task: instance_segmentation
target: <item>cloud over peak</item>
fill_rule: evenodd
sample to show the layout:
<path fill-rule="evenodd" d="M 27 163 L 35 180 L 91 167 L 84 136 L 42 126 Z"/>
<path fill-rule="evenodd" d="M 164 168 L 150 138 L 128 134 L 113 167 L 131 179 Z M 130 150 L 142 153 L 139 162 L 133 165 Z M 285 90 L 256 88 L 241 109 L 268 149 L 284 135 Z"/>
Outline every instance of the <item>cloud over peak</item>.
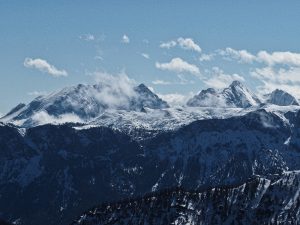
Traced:
<path fill-rule="evenodd" d="M 136 97 L 136 94 L 134 90 L 135 82 L 134 80 L 130 78 L 123 72 L 120 73 L 116 75 L 114 75 L 104 72 L 96 72 L 93 74 L 96 82 L 102 85 L 101 92 L 97 92 L 96 94 L 96 98 L 100 101 L 107 105 L 111 108 L 116 108 L 122 106 L 126 107 L 130 104 L 129 99 L 133 97 Z"/>
<path fill-rule="evenodd" d="M 46 73 L 54 77 L 68 76 L 68 74 L 66 70 L 61 70 L 57 69 L 54 65 L 49 64 L 46 60 L 38 58 L 34 59 L 30 58 L 25 58 L 23 65 L 28 68 L 33 68 L 45 73 Z"/>
<path fill-rule="evenodd" d="M 188 100 L 189 99 L 193 96 L 194 96 L 195 93 L 191 92 L 189 93 L 184 95 L 184 94 L 175 93 L 165 94 L 158 94 L 159 97 L 165 101 L 168 102 L 169 105 L 174 106 L 180 106 L 185 105 Z"/>
<path fill-rule="evenodd" d="M 213 67 L 212 70 L 206 72 L 211 75 L 207 78 L 202 81 L 209 87 L 211 87 L 219 89 L 227 87 L 227 86 L 235 80 L 237 80 L 243 82 L 246 80 L 241 76 L 238 74 L 228 74 L 224 73 L 224 71 L 218 67 Z"/>

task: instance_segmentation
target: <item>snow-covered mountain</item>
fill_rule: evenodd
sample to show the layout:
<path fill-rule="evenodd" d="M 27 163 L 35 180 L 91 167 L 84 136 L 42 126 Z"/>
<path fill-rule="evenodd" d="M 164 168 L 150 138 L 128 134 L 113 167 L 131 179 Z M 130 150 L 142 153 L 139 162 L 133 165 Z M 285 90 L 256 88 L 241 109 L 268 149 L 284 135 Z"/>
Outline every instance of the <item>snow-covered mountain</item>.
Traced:
<path fill-rule="evenodd" d="M 261 103 L 268 104 L 272 104 L 280 106 L 290 106 L 294 105 L 298 106 L 299 104 L 296 98 L 290 94 L 284 91 L 277 89 L 272 92 L 272 93 L 264 95 L 263 100 L 258 97 L 244 85 L 238 81 L 234 81 L 226 88 L 221 90 L 217 90 L 210 88 L 200 91 L 201 92 L 188 100 L 187 105 L 193 107 L 209 107 L 228 108 L 232 107 L 245 108 L 252 107 L 254 106 L 259 107 Z"/>
<path fill-rule="evenodd" d="M 26 104 L 22 103 L 19 104 L 9 111 L 4 117 L 10 117 L 10 116 L 15 114 L 20 111 L 20 110 L 26 106 Z"/>
<path fill-rule="evenodd" d="M 136 92 L 137 97 L 132 99 L 130 103 L 130 107 L 128 108 L 137 109 L 141 109 L 145 107 L 152 109 L 160 109 L 167 108 L 169 107 L 168 103 L 164 101 L 151 91 L 146 85 L 142 84 L 141 84 L 134 88 L 135 94 Z"/>
<path fill-rule="evenodd" d="M 222 191 L 213 196 L 207 195 L 207 204 L 215 204 L 215 200 L 226 201 L 222 195 L 238 193 L 237 205 L 231 202 L 233 209 L 252 207 L 250 213 L 259 213 L 265 206 L 267 210 L 277 208 L 283 215 L 295 213 L 286 207 L 298 210 L 296 201 L 291 201 L 292 197 L 288 195 L 284 209 L 263 198 L 257 198 L 268 193 L 281 201 L 281 195 L 277 196 L 277 189 L 271 186 L 281 182 L 281 178 L 300 168 L 300 106 L 296 105 L 280 106 L 272 104 L 262 104 L 248 89 L 238 82 L 234 82 L 228 87 L 221 91 L 209 89 L 199 94 L 199 101 L 203 103 L 202 98 L 210 100 L 214 96 L 216 101 L 225 100 L 225 107 L 219 107 L 219 103 L 212 107 L 194 106 L 170 107 L 143 85 L 124 90 L 112 89 L 104 85 L 80 85 L 67 88 L 49 95 L 37 98 L 27 105 L 22 104 L 12 109 L 0 124 L 0 218 L 12 222 L 29 225 L 44 224 L 47 218 L 47 224 L 67 224 L 87 209 L 104 202 L 111 202 L 143 195 L 152 192 L 180 187 L 188 198 L 190 193 L 183 190 L 193 190 L 200 194 L 205 190 L 212 192 L 218 188 Z M 286 188 L 298 198 L 294 188 L 298 187 L 298 179 L 289 183 L 289 179 L 284 179 L 284 193 Z M 258 178 L 250 197 L 243 192 L 243 187 L 249 185 L 249 179 Z M 236 219 L 236 211 L 224 210 L 224 214 L 229 213 Z M 194 206 L 202 209 L 208 206 L 203 203 Z M 218 207 L 213 207 L 212 211 L 219 215 Z M 282 221 L 277 218 L 279 211 L 275 211 L 275 221 Z M 164 204 L 172 210 L 167 198 Z M 264 187 L 261 179 L 268 183 L 268 187 Z M 104 222 L 111 212 L 105 212 Z M 261 220 L 263 224 L 270 216 Z M 190 214 L 195 221 L 199 219 Z"/>
<path fill-rule="evenodd" d="M 271 93 L 266 95 L 265 98 L 265 102 L 269 104 L 273 104 L 281 106 L 298 105 L 300 105 L 299 104 L 296 98 L 290 94 L 282 90 L 276 89 Z"/>
<path fill-rule="evenodd" d="M 190 190 L 205 189 L 215 187 L 224 187 L 244 183 L 254 176 L 282 175 L 291 171 L 300 169 L 300 131 L 299 127 L 300 115 L 299 110 L 278 113 L 270 109 L 258 109 L 245 114 L 221 119 L 214 118 L 197 120 L 172 130 L 160 130 L 154 135 L 149 135 L 151 129 L 144 128 L 134 129 L 129 132 L 103 126 L 87 127 L 83 128 L 81 124 L 50 125 L 37 126 L 29 128 L 22 128 L 9 124 L 1 124 L 0 129 L 0 207 L 1 217 L 10 222 L 18 220 L 19 224 L 34 225 L 44 223 L 46 217 L 48 224 L 67 224 L 87 209 L 104 202 L 118 201 L 125 198 L 139 196 L 151 192 L 173 187 L 180 187 Z M 245 195 L 241 195 L 241 203 L 249 200 Z M 269 203 L 268 207 L 273 207 L 273 203 Z M 268 204 L 263 200 L 260 204 Z M 147 136 L 149 138 L 135 138 Z"/>
<path fill-rule="evenodd" d="M 212 88 L 207 89 L 202 91 L 189 100 L 188 99 L 187 105 L 190 106 L 195 107 L 199 106 L 204 107 L 234 107 L 245 108 L 259 105 L 261 102 L 258 97 L 239 81 L 233 81 L 228 87 L 222 90 L 216 90 Z"/>
<path fill-rule="evenodd" d="M 80 84 L 76 86 L 68 87 L 48 95 L 38 97 L 28 104 L 20 104 L 11 110 L 7 115 L 0 119 L 0 121 L 17 125 L 26 128 L 49 123 L 54 124 L 60 124 L 68 122 L 79 123 L 85 124 L 88 127 L 100 125 L 129 130 L 139 128 L 162 130 L 176 129 L 197 120 L 215 118 L 227 118 L 233 116 L 243 115 L 249 112 L 262 108 L 280 113 L 297 110 L 299 107 L 295 98 L 288 94 L 277 90 L 266 96 L 266 100 L 262 101 L 246 87 L 238 81 L 234 81 L 230 86 L 222 90 L 216 90 L 212 88 L 202 91 L 188 101 L 186 106 L 171 107 L 143 84 L 137 86 L 124 89 L 118 89 L 107 84 L 85 85 Z"/>
<path fill-rule="evenodd" d="M 281 175 L 268 178 L 259 176 L 254 177 L 239 185 L 218 187 L 201 190 L 188 190 L 181 188 L 171 188 L 158 192 L 152 193 L 142 197 L 129 199 L 113 203 L 106 203 L 92 209 L 83 214 L 71 224 L 74 225 L 92 225 L 109 224 L 113 225 L 124 224 L 154 224 L 158 225 L 173 224 L 182 225 L 213 224 L 300 224 L 300 198 L 299 193 L 300 175 L 300 171 L 292 171 Z"/>
<path fill-rule="evenodd" d="M 145 107 L 153 109 L 160 109 L 169 107 L 167 103 L 161 99 L 147 88 L 144 84 L 140 84 L 139 86 L 125 89 L 117 89 L 106 84 L 99 83 L 95 85 L 86 85 L 80 84 L 76 86 L 68 87 L 48 95 L 38 97 L 28 104 L 29 105 L 20 104 L 13 109 L 5 116 L 1 119 L 2 121 L 13 122 L 19 125 L 32 125 L 39 124 L 39 120 L 50 121 L 61 120 L 67 122 L 82 122 L 96 117 L 108 109 L 135 111 L 143 111 Z"/>

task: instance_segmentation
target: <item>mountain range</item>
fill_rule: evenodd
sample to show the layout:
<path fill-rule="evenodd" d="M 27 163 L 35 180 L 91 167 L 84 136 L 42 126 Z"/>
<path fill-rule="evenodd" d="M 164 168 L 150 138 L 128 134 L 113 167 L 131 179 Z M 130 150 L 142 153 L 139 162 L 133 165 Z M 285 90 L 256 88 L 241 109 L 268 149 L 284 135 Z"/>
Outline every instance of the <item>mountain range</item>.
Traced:
<path fill-rule="evenodd" d="M 258 106 L 262 104 L 262 103 L 267 104 L 272 104 L 282 106 L 299 105 L 298 100 L 290 94 L 282 90 L 276 89 L 272 93 L 264 95 L 263 99 L 261 99 L 257 96 L 239 81 L 233 81 L 228 87 L 221 90 L 217 90 L 210 88 L 203 90 L 192 98 L 188 100 L 187 105 L 193 107 L 234 107 L 245 108 L 249 107 Z"/>
<path fill-rule="evenodd" d="M 15 224 L 35 225 L 40 224 L 114 224 L 163 224 L 167 223 L 182 224 L 227 224 L 234 223 L 281 224 L 288 220 L 292 224 L 300 223 L 299 219 L 300 121 L 300 107 L 296 99 L 288 93 L 278 90 L 260 99 L 244 85 L 235 80 L 230 86 L 222 90 L 207 89 L 202 91 L 187 102 L 185 106 L 171 107 L 143 84 L 133 87 L 125 92 L 101 85 L 78 85 L 44 96 L 38 97 L 28 104 L 19 104 L 0 120 L 0 218 Z"/>
<path fill-rule="evenodd" d="M 81 84 L 65 88 L 47 95 L 37 97 L 28 104 L 20 103 L 4 116 L 0 121 L 7 123 L 12 123 L 18 126 L 25 127 L 30 127 L 48 123 L 63 123 L 67 122 L 92 123 L 98 118 L 102 122 L 104 117 L 111 113 L 118 114 L 122 113 L 122 117 L 126 117 L 128 114 L 136 116 L 140 112 L 144 113 L 148 110 L 152 114 L 160 114 L 160 110 L 174 111 L 174 107 L 170 107 L 167 102 L 161 99 L 146 86 L 142 84 L 124 89 L 117 89 L 105 83 L 99 83 L 94 85 L 85 85 Z M 199 113 L 203 113 L 204 107 L 208 109 L 220 108 L 224 111 L 239 109 L 256 108 L 273 105 L 284 106 L 298 106 L 299 104 L 296 98 L 290 94 L 282 90 L 276 90 L 269 94 L 264 95 L 261 99 L 258 97 L 244 85 L 238 81 L 233 81 L 228 87 L 221 90 L 217 90 L 210 88 L 201 91 L 196 95 L 190 99 L 180 108 L 193 118 L 197 114 L 196 118 L 199 119 Z M 215 116 L 223 117 L 223 113 L 216 113 Z M 192 109 L 189 107 L 201 107 L 201 110 L 197 109 Z M 213 114 L 207 113 L 208 116 Z M 153 124 L 153 120 L 149 123 Z"/>
<path fill-rule="evenodd" d="M 145 107 L 156 109 L 169 107 L 167 103 L 159 98 L 157 95 L 152 92 L 143 84 L 133 87 L 128 90 L 116 90 L 112 87 L 105 84 L 99 83 L 95 85 L 86 85 L 80 84 L 76 86 L 71 86 L 45 96 L 40 96 L 34 99 L 33 101 L 26 105 L 22 103 L 13 108 L 3 119 L 5 121 L 19 121 L 20 124 L 24 125 L 28 124 L 36 126 L 39 119 L 38 115 L 49 118 L 58 119 L 66 118 L 67 122 L 69 117 L 71 121 L 86 121 L 99 115 L 108 109 L 135 111 L 143 111 Z"/>

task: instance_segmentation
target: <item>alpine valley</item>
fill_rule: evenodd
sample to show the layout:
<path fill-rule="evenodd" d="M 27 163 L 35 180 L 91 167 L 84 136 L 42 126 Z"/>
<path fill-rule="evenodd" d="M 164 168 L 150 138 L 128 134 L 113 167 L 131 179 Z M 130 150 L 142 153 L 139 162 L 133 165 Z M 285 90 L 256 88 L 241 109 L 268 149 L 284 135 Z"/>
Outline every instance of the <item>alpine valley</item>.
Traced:
<path fill-rule="evenodd" d="M 297 99 L 283 90 L 276 90 L 261 97 L 257 96 L 239 81 L 234 81 L 226 89 L 218 90 L 211 88 L 201 91 L 181 106 L 171 106 L 159 97 L 143 84 L 124 90 L 102 83 L 91 85 L 80 84 L 76 86 L 68 87 L 48 95 L 38 97 L 27 104 L 19 104 L 0 119 L 0 218 L 13 224 L 38 225 L 83 224 L 87 225 L 114 224 L 290 224 L 300 224 L 300 107 Z"/>

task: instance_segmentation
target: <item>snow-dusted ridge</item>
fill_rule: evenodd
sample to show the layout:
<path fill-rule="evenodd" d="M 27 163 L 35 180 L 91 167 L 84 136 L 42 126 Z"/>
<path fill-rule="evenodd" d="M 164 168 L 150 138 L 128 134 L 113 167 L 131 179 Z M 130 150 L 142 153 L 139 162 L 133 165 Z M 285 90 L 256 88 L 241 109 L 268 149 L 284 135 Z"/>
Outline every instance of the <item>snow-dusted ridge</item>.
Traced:
<path fill-rule="evenodd" d="M 222 90 L 215 90 L 211 88 L 202 91 L 187 102 L 186 106 L 171 107 L 143 84 L 124 90 L 114 89 L 107 84 L 87 85 L 80 84 L 76 86 L 68 87 L 45 96 L 38 97 L 28 104 L 20 104 L 11 110 L 7 115 L 0 119 L 0 122 L 9 123 L 26 128 L 51 123 L 51 124 L 76 123 L 84 124 L 77 129 L 86 129 L 90 127 L 105 126 L 123 130 L 139 129 L 154 130 L 173 130 L 197 120 L 209 119 L 213 119 L 217 118 L 222 119 L 236 116 L 240 116 L 255 110 L 262 109 L 276 113 L 284 118 L 283 114 L 289 111 L 298 111 L 300 107 L 294 97 L 284 91 L 276 90 L 261 100 L 243 84 L 239 81 L 235 81 L 228 87 Z"/>
<path fill-rule="evenodd" d="M 44 224 L 45 218 L 43 212 L 49 210 L 49 224 L 67 224 L 83 212 L 95 205 L 105 202 L 113 202 L 126 198 L 178 186 L 192 190 L 210 188 L 204 196 L 207 204 L 197 206 L 206 210 L 208 205 L 219 202 L 221 193 L 225 193 L 221 206 L 211 210 L 213 217 L 220 214 L 218 209 L 229 200 L 235 210 L 239 210 L 241 205 L 235 203 L 239 199 L 246 212 L 249 205 L 257 209 L 273 207 L 273 197 L 277 199 L 278 205 L 285 202 L 279 213 L 283 212 L 287 215 L 299 206 L 299 176 L 290 172 L 300 169 L 300 158 L 299 123 L 300 119 L 299 106 L 262 105 L 258 107 L 238 108 L 183 107 L 160 109 L 151 109 L 146 107 L 141 111 L 114 110 L 110 109 L 103 112 L 99 117 L 82 124 L 48 125 L 30 127 L 26 129 L 0 123 L 0 184 L 2 191 L 0 209 L 4 218 L 10 220 L 18 218 L 25 224 Z M 247 180 L 254 176 L 259 176 L 258 183 L 249 183 L 250 195 L 245 195 Z M 185 204 L 184 199 L 190 195 L 186 193 L 179 204 L 187 206 L 190 212 L 196 205 Z M 24 205 L 35 214 L 30 214 L 19 209 Z M 227 193 L 227 185 L 236 187 Z M 9 209 L 6 198 L 11 202 Z M 277 178 L 269 180 L 269 176 Z"/>
<path fill-rule="evenodd" d="M 242 184 L 231 186 L 216 187 L 202 190 L 187 190 L 183 188 L 171 188 L 144 196 L 114 203 L 105 203 L 89 210 L 84 213 L 73 222 L 72 225 L 88 224 L 92 225 L 109 223 L 112 224 L 129 223 L 134 224 L 148 224 L 152 222 L 159 225 L 168 224 L 269 224 L 297 224 L 300 222 L 299 215 L 300 211 L 299 202 L 299 171 L 292 171 L 284 174 L 278 178 L 269 179 L 264 177 L 258 176 L 248 180 Z M 157 216 L 151 216 L 149 211 L 153 212 Z"/>
<path fill-rule="evenodd" d="M 48 95 L 37 97 L 27 105 L 21 104 L 12 109 L 10 112 L 0 119 L 0 121 L 13 123 L 20 126 L 28 127 L 48 123 L 58 124 L 68 122 L 87 122 L 97 117 L 107 110 L 143 111 L 144 111 L 144 107 L 155 109 L 169 108 L 169 105 L 152 92 L 143 84 L 137 86 L 117 87 L 104 83 L 100 83 L 93 85 L 86 85 L 80 84 L 76 86 L 67 87 L 59 91 L 54 92 Z"/>
<path fill-rule="evenodd" d="M 238 81 L 233 81 L 228 87 L 221 90 L 216 90 L 212 88 L 207 89 L 202 91 L 189 100 L 188 99 L 187 105 L 193 107 L 201 106 L 212 107 L 231 107 L 246 108 L 259 105 L 261 102 L 259 98 L 251 91 L 244 85 Z"/>
<path fill-rule="evenodd" d="M 300 105 L 299 104 L 296 98 L 290 94 L 282 90 L 276 89 L 271 93 L 264 96 L 265 98 L 265 102 L 271 104 L 273 104 L 281 106 L 298 105 Z"/>
<path fill-rule="evenodd" d="M 51 117 L 46 113 L 38 113 L 41 117 L 40 121 L 33 121 L 35 123 L 28 123 L 33 120 L 18 120 L 9 122 L 19 127 L 27 128 L 50 123 L 53 124 L 63 124 L 68 122 L 79 124 L 74 126 L 75 129 L 88 129 L 92 127 L 97 127 L 102 126 L 129 132 L 135 129 L 140 129 L 156 131 L 167 131 L 174 130 L 198 120 L 217 119 L 224 119 L 238 116 L 242 116 L 248 113 L 262 109 L 266 110 L 267 112 L 274 113 L 286 121 L 284 114 L 288 112 L 296 112 L 300 110 L 300 106 L 288 106 L 264 105 L 259 107 L 239 108 L 228 108 L 206 107 L 175 107 L 163 109 L 155 109 L 145 108 L 142 112 L 138 111 L 118 110 L 107 110 L 103 112 L 97 117 L 90 120 L 83 121 L 74 114 L 67 114 L 57 117 Z"/>

